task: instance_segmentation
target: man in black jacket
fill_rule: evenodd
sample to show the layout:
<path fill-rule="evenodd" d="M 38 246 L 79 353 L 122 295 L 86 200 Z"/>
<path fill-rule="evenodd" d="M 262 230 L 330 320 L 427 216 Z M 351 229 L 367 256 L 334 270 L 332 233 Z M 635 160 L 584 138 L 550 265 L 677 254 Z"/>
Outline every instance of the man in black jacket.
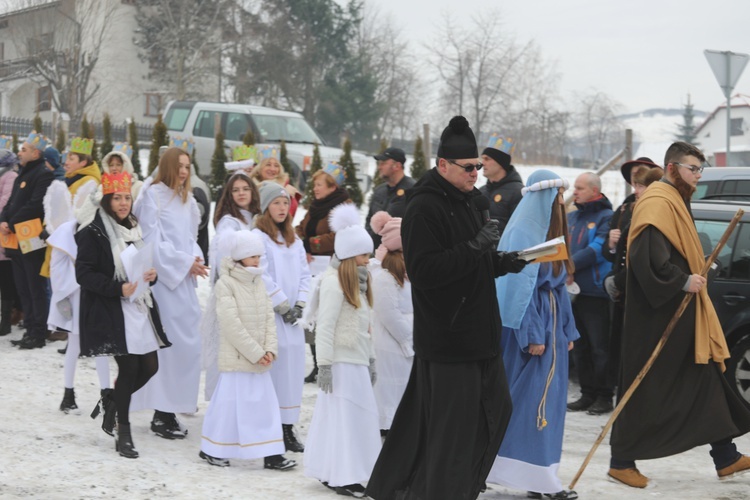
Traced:
<path fill-rule="evenodd" d="M 21 146 L 18 156 L 21 167 L 13 186 L 11 197 L 0 215 L 0 232 L 4 234 L 15 233 L 15 224 L 44 218 L 43 199 L 47 189 L 54 177 L 53 173 L 47 169 L 42 152 L 46 144 L 46 139 L 33 131 Z M 44 346 L 47 333 L 47 321 L 49 306 L 47 291 L 47 280 L 39 274 L 45 257 L 45 251 L 44 247 L 27 253 L 16 250 L 6 249 L 6 254 L 12 259 L 14 278 L 24 313 L 24 320 L 27 331 L 22 339 L 14 343 L 22 349 L 40 348 Z"/>
<path fill-rule="evenodd" d="M 511 402 L 500 352 L 501 321 L 496 297 L 495 278 L 508 272 L 519 272 L 526 263 L 517 258 L 517 252 L 498 253 L 499 230 L 496 223 L 477 210 L 476 199 L 482 196 L 474 186 L 480 167 L 475 138 L 464 116 L 453 117 L 441 136 L 437 166 L 425 174 L 409 193 L 402 225 L 402 239 L 407 272 L 411 281 L 414 310 L 414 362 L 411 376 L 367 488 L 367 495 L 376 499 L 460 500 L 477 498 L 498 452 L 511 412 Z"/>
<path fill-rule="evenodd" d="M 490 215 L 492 219 L 497 220 L 500 232 L 502 234 L 512 214 L 522 197 L 521 191 L 524 186 L 522 178 L 511 163 L 511 156 L 504 152 L 493 147 L 486 147 L 482 153 L 481 157 L 484 168 L 484 175 L 487 179 L 487 183 L 478 189 L 490 202 Z"/>
<path fill-rule="evenodd" d="M 404 168 L 406 160 L 404 150 L 397 148 L 387 148 L 384 152 L 373 157 L 377 160 L 377 168 L 384 182 L 378 186 L 374 188 L 367 217 L 365 223 L 366 229 L 373 239 L 376 250 L 381 242 L 381 237 L 372 230 L 370 223 L 372 216 L 379 211 L 385 211 L 393 217 L 403 217 L 405 209 L 406 191 L 415 185 L 415 180 L 405 175 Z"/>

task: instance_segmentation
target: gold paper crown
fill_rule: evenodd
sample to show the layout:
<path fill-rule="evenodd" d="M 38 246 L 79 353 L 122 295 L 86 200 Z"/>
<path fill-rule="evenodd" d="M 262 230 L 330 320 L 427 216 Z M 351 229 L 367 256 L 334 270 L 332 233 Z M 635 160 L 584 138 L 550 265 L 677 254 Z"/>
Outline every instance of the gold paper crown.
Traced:
<path fill-rule="evenodd" d="M 72 140 L 71 146 L 68 152 L 82 155 L 86 155 L 90 156 L 92 154 L 93 146 L 93 141 L 94 140 L 80 137 L 77 137 Z"/>
<path fill-rule="evenodd" d="M 132 182 L 131 176 L 126 171 L 119 174 L 108 174 L 106 173 L 102 174 L 102 191 L 103 195 L 117 193 L 126 193 L 130 194 Z"/>
<path fill-rule="evenodd" d="M 258 158 L 258 152 L 255 146 L 242 145 L 234 148 L 232 156 L 233 161 L 241 161 L 251 159 L 257 162 Z"/>

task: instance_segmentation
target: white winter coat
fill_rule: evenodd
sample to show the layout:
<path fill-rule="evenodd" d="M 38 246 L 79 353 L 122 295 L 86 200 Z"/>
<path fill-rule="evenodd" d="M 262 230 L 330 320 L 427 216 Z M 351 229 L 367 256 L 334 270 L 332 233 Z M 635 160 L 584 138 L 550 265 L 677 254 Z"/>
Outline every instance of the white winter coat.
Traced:
<path fill-rule="evenodd" d="M 360 293 L 361 308 L 356 308 L 346 301 L 344 294 L 339 282 L 337 268 L 329 267 L 322 276 L 320 286 L 316 330 L 316 350 L 318 365 L 331 365 L 335 363 L 347 363 L 365 365 L 369 366 L 370 360 L 375 358 L 370 329 L 371 311 L 364 293 Z"/>
<path fill-rule="evenodd" d="M 404 357 L 409 358 L 414 356 L 413 345 L 413 307 L 411 299 L 411 285 L 409 281 L 404 282 L 404 287 L 399 286 L 395 278 L 388 271 L 382 270 L 376 273 L 372 281 L 374 302 L 374 319 L 373 323 L 374 331 L 373 337 L 376 351 L 385 351 L 395 353 L 400 353 Z"/>
<path fill-rule="evenodd" d="M 275 316 L 262 276 L 263 268 L 255 268 L 251 271 L 232 261 L 231 257 L 226 257 L 221 263 L 220 277 L 215 286 L 216 308 L 220 331 L 218 358 L 218 367 L 221 372 L 230 372 L 234 371 L 260 373 L 268 371 L 272 367 L 257 364 L 266 352 L 271 352 L 276 357 L 278 353 Z"/>

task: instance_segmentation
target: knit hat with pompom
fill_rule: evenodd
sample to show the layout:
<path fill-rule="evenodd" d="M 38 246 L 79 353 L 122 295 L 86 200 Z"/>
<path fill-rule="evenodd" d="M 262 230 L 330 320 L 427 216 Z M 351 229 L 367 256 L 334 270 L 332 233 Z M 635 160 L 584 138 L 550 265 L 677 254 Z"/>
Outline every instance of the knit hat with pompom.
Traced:
<path fill-rule="evenodd" d="M 450 120 L 449 124 L 442 132 L 437 152 L 437 157 L 447 159 L 469 159 L 478 158 L 478 150 L 476 140 L 474 134 L 465 117 L 461 116 L 455 116 Z"/>
<path fill-rule="evenodd" d="M 375 252 L 375 257 L 382 262 L 387 250 L 392 252 L 402 250 L 401 227 L 401 218 L 394 218 L 384 211 L 379 211 L 373 215 L 370 221 L 371 227 L 375 233 L 381 236 L 381 244 Z"/>
<path fill-rule="evenodd" d="M 360 215 L 358 210 L 354 204 L 350 203 L 342 203 L 332 209 L 329 215 L 329 227 L 335 232 L 334 249 L 336 257 L 340 260 L 344 260 L 359 255 L 372 253 L 374 245 L 372 239 L 363 226 L 360 221 Z"/>

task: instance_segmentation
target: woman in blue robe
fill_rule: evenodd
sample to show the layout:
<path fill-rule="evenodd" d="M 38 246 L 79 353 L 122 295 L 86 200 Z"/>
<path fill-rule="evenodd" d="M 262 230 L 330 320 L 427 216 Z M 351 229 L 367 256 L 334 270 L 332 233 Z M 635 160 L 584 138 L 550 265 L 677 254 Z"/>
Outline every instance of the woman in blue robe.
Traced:
<path fill-rule="evenodd" d="M 573 261 L 567 259 L 529 265 L 520 273 L 497 278 L 497 293 L 503 324 L 502 344 L 503 358 L 513 404 L 513 412 L 505 437 L 487 481 L 516 489 L 527 490 L 531 498 L 550 498 L 575 499 L 578 495 L 573 491 L 564 491 L 557 474 L 561 457 L 567 399 L 568 371 L 568 352 L 579 335 L 576 329 L 566 285 L 567 275 L 573 273 Z M 528 178 L 528 186 L 523 191 L 524 196 L 510 219 L 497 250 L 510 251 L 525 249 L 559 236 L 568 236 L 565 208 L 562 195 L 569 183 L 550 171 L 538 170 Z"/>

